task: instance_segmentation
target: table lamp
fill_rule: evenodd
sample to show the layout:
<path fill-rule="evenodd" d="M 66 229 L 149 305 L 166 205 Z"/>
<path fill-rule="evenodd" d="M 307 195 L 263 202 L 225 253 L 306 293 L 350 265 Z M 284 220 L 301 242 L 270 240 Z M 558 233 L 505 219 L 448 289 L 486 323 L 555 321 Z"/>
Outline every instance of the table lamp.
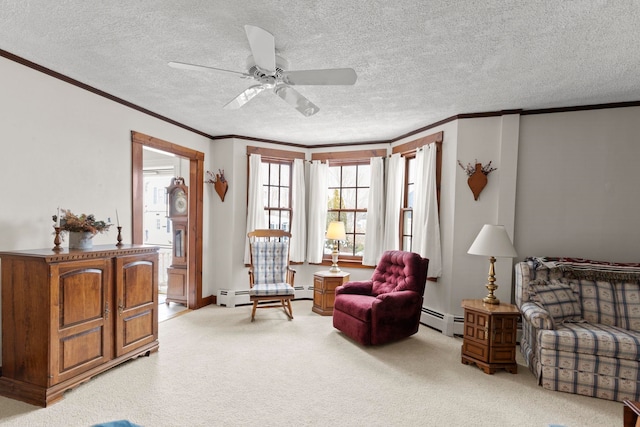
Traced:
<path fill-rule="evenodd" d="M 332 261 L 332 265 L 329 271 L 333 273 L 336 273 L 341 271 L 338 265 L 338 249 L 337 242 L 346 240 L 345 226 L 343 222 L 338 221 L 334 221 L 329 224 L 326 234 L 326 239 L 333 240 Z"/>
<path fill-rule="evenodd" d="M 503 225 L 497 225 L 485 224 L 468 251 L 468 254 L 489 256 L 490 264 L 488 280 L 486 287 L 490 292 L 482 301 L 489 304 L 500 304 L 499 299 L 494 296 L 494 292 L 497 288 L 494 269 L 495 257 L 507 257 L 512 258 L 518 256 Z"/>

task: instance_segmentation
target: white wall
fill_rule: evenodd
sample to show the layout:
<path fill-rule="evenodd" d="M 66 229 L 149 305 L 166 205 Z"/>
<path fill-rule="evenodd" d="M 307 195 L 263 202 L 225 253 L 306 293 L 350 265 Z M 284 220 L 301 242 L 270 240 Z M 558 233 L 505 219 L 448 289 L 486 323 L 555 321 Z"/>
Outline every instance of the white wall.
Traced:
<path fill-rule="evenodd" d="M 0 210 L 0 251 L 53 247 L 52 217 L 58 207 L 70 209 L 76 213 L 94 213 L 99 220 L 109 217 L 114 221 L 117 208 L 125 242 L 131 242 L 132 189 L 131 166 L 131 140 L 130 131 L 134 130 L 203 152 L 206 158 L 210 157 L 210 141 L 206 138 L 134 110 L 16 63 L 0 57 L 0 153 L 4 197 Z M 95 244 L 116 244 L 117 231 L 113 230 L 95 237 Z M 209 218 L 211 194 L 204 194 L 204 216 Z M 204 282 L 208 284 L 210 271 L 205 265 Z M 203 295 L 211 295 L 211 290 L 203 288 Z M 208 260 L 211 256 L 205 248 L 204 258 Z"/>
<path fill-rule="evenodd" d="M 520 259 L 530 255 L 569 256 L 626 262 L 638 261 L 640 236 L 637 218 L 640 195 L 637 163 L 640 158 L 640 107 L 538 115 L 492 117 L 457 120 L 395 143 L 400 144 L 439 131 L 444 131 L 440 216 L 442 233 L 443 275 L 439 283 L 429 283 L 425 292 L 425 307 L 450 317 L 461 315 L 460 299 L 484 297 L 488 260 L 465 253 L 484 223 L 503 223 L 511 233 Z M 230 187 L 223 203 L 209 184 L 204 189 L 204 235 L 203 296 L 216 295 L 219 289 L 247 289 L 248 277 L 243 262 L 246 213 L 247 167 L 246 145 L 286 149 L 278 145 L 230 139 L 213 141 L 123 106 L 0 57 L 0 154 L 6 199 L 16 201 L 15 207 L 3 202 L 0 212 L 0 250 L 17 250 L 52 246 L 51 217 L 58 206 L 113 219 L 118 208 L 125 242 L 131 241 L 131 150 L 130 131 L 134 130 L 206 153 L 204 166 L 213 172 L 224 168 Z M 498 169 L 489 175 L 489 183 L 476 202 L 456 161 L 472 163 L 477 158 L 483 164 L 491 160 Z M 511 301 L 512 260 L 497 260 L 498 296 L 502 301 Z M 313 272 L 323 267 L 311 265 L 298 266 L 297 284 L 311 287 Z M 370 278 L 372 269 L 350 269 L 353 280 Z M 113 243 L 116 233 L 96 236 L 96 244 Z M 300 149 L 310 157 L 311 150 Z"/>
<path fill-rule="evenodd" d="M 580 257 L 604 261 L 627 262 L 640 262 L 640 115 L 640 107 L 634 107 L 522 116 L 520 151 L 518 171 L 516 215 L 516 248 L 520 257 L 539 256 Z"/>
<path fill-rule="evenodd" d="M 427 282 L 423 304 L 425 309 L 442 314 L 444 320 L 433 323 L 428 317 L 422 317 L 424 322 L 449 334 L 458 333 L 453 324 L 454 318 L 462 316 L 461 299 L 482 298 L 488 293 L 485 287 L 489 265 L 488 259 L 467 254 L 467 250 L 484 224 L 504 224 L 513 236 L 515 187 L 513 183 L 517 167 L 518 115 L 505 116 L 456 120 L 397 142 L 394 146 L 443 130 L 440 213 L 440 219 L 443 271 L 442 277 L 436 282 Z M 490 161 L 498 169 L 489 175 L 488 184 L 476 202 L 468 186 L 466 173 L 459 167 L 458 162 L 475 164 L 476 160 L 484 165 Z M 496 294 L 500 299 L 510 303 L 511 295 L 511 260 L 498 260 L 496 267 L 499 288 Z"/>

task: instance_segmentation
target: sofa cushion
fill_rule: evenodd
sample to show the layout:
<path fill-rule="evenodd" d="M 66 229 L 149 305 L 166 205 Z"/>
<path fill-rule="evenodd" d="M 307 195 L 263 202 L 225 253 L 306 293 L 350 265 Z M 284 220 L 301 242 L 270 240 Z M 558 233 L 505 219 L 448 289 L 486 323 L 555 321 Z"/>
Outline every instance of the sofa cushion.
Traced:
<path fill-rule="evenodd" d="M 556 326 L 565 322 L 582 321 L 580 304 L 577 296 L 570 285 L 556 280 L 549 281 L 551 282 L 541 281 L 535 281 L 530 284 L 528 293 L 531 300 L 541 307 L 547 310 L 553 319 Z"/>
<path fill-rule="evenodd" d="M 600 356 L 596 356 L 592 354 L 570 352 L 560 352 L 542 348 L 539 359 L 542 365 L 555 367 L 561 369 L 576 372 L 593 373 L 606 377 L 614 377 L 627 380 L 631 380 L 635 383 L 640 377 L 640 367 L 638 363 L 633 360 Z"/>
<path fill-rule="evenodd" d="M 621 282 L 614 284 L 616 301 L 616 325 L 624 329 L 640 332 L 640 284 L 636 282 Z"/>
<path fill-rule="evenodd" d="M 637 361 L 640 357 L 640 333 L 625 330 L 617 327 L 600 324 L 594 324 L 586 323 L 565 323 L 559 326 L 554 330 L 539 330 L 539 343 L 541 349 L 574 353 L 582 353 Z"/>
<path fill-rule="evenodd" d="M 612 326 L 616 326 L 615 294 L 612 283 L 604 281 L 594 281 L 583 279 L 571 281 L 571 285 L 577 290 L 580 296 L 583 319 L 591 323 L 598 324 L 602 324 Z"/>

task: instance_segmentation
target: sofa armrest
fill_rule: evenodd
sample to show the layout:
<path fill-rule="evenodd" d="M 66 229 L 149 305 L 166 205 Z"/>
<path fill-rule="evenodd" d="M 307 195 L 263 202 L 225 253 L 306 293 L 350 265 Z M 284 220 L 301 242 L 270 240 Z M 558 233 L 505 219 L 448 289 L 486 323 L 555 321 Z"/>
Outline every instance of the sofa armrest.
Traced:
<path fill-rule="evenodd" d="M 522 313 L 523 320 L 529 323 L 537 329 L 544 329 L 551 330 L 555 329 L 554 323 L 552 318 L 549 312 L 545 309 L 531 302 L 526 302 L 522 304 L 520 309 Z"/>
<path fill-rule="evenodd" d="M 352 294 L 367 295 L 371 295 L 373 282 L 370 280 L 365 281 L 353 281 L 345 283 L 335 289 L 335 295 L 344 294 Z"/>

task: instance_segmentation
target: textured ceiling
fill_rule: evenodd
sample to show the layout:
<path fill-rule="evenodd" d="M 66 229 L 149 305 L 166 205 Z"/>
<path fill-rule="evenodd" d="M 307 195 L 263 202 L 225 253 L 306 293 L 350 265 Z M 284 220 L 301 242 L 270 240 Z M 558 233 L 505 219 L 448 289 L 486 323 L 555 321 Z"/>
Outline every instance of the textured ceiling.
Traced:
<path fill-rule="evenodd" d="M 536 109 L 640 100 L 640 2 L 627 0 L 530 1 L 326 0 L 319 1 L 285 0 L 134 0 L 100 2 L 81 0 L 0 0 L 0 48 L 9 52 L 210 135 L 238 135 L 307 145 L 388 140 L 457 114 L 514 109 Z M 230 74 L 175 69 L 166 65 L 172 60 L 245 72 L 250 51 L 243 25 L 258 25 L 275 35 L 277 53 L 289 60 L 291 70 L 352 67 L 359 75 L 355 86 L 296 86 L 297 90 L 321 108 L 316 115 L 306 118 L 270 92 L 264 92 L 239 110 L 225 110 L 221 107 L 253 83 Z"/>

